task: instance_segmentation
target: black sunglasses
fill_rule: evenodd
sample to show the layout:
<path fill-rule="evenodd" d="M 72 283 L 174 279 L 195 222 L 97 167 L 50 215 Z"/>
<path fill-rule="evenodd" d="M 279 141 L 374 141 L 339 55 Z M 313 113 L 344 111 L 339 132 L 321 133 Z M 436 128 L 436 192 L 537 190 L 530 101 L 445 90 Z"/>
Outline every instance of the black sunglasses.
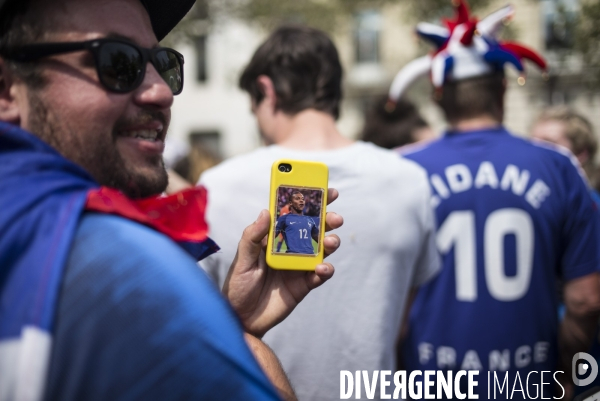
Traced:
<path fill-rule="evenodd" d="M 118 93 L 125 93 L 133 91 L 140 86 L 144 78 L 147 64 L 149 60 L 172 91 L 173 95 L 178 95 L 183 90 L 183 66 L 184 60 L 183 55 L 173 49 L 160 47 L 151 49 L 141 47 L 124 40 L 104 38 L 80 42 L 40 43 L 23 46 L 1 53 L 5 58 L 20 62 L 31 62 L 51 55 L 72 52 L 82 50 L 89 50 L 93 54 L 98 77 L 102 85 L 110 91 Z"/>

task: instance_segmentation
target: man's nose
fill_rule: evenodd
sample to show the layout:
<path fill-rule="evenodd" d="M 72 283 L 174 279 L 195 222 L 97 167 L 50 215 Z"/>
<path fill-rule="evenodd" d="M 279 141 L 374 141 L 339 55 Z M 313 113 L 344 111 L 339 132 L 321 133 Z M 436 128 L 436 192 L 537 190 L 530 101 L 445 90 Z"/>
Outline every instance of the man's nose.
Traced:
<path fill-rule="evenodd" d="M 136 92 L 135 96 L 136 102 L 142 106 L 158 110 L 163 110 L 168 109 L 172 106 L 174 98 L 171 88 L 169 86 L 160 75 L 152 64 L 149 62 L 146 66 L 146 71 L 144 80 Z"/>

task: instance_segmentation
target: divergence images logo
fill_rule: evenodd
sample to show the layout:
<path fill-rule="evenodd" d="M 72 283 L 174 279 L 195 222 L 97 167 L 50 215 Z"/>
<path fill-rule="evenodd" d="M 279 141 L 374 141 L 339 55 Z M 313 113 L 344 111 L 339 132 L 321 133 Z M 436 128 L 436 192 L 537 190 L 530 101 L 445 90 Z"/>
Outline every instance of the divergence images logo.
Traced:
<path fill-rule="evenodd" d="M 590 355 L 584 352 L 580 352 L 575 354 L 572 360 L 572 378 L 575 385 L 580 386 L 586 386 L 592 383 L 596 378 L 598 374 L 598 365 L 595 359 Z M 590 369 L 591 366 L 591 371 L 588 377 L 584 379 L 579 379 L 579 377 L 583 377 Z M 580 361 L 584 360 L 585 362 Z"/>

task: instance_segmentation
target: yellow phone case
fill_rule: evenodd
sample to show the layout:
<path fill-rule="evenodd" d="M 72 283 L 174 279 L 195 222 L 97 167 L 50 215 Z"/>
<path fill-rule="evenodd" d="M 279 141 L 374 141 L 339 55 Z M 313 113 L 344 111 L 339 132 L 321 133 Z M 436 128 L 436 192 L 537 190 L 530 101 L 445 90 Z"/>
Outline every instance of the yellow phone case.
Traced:
<path fill-rule="evenodd" d="M 328 167 L 324 163 L 296 160 L 282 159 L 273 163 L 271 171 L 270 194 L 269 209 L 272 221 L 269 231 L 266 258 L 267 263 L 272 269 L 314 271 L 316 266 L 322 262 L 324 256 L 323 241 L 325 229 L 325 217 L 327 201 L 328 175 Z M 298 214 L 297 209 L 292 209 L 291 197 L 299 202 L 304 202 L 304 209 L 310 209 L 311 215 Z M 309 240 L 311 242 L 313 254 L 299 252 L 293 253 L 292 245 L 306 247 Z M 281 164 L 287 164 L 291 166 L 291 171 L 283 172 L 278 169 Z M 279 215 L 283 211 L 282 202 L 290 209 L 289 216 Z M 314 230 L 313 225 L 318 226 L 318 242 L 314 240 Z M 279 229 L 286 227 L 286 231 L 275 232 L 279 216 Z M 321 197 L 319 210 L 315 207 Z M 302 195 L 302 201 L 300 200 L 299 191 Z M 292 238 L 292 234 L 300 236 Z M 279 245 L 281 251 L 277 251 Z"/>

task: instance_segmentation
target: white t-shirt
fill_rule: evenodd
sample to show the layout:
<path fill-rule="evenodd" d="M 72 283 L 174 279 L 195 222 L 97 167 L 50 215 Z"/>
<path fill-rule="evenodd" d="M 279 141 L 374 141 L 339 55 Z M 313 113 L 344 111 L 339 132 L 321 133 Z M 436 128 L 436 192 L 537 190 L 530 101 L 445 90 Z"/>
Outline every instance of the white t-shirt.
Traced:
<path fill-rule="evenodd" d="M 203 268 L 222 286 L 244 228 L 255 221 L 261 209 L 268 209 L 271 164 L 278 159 L 284 158 L 325 162 L 329 168 L 329 186 L 337 189 L 341 196 L 326 209 L 344 216 L 344 226 L 335 231 L 341 239 L 341 247 L 327 260 L 335 266 L 335 277 L 307 296 L 287 319 L 267 333 L 264 340 L 277 354 L 300 400 L 337 400 L 340 396 L 340 371 L 373 370 L 395 370 L 395 347 L 409 290 L 429 280 L 440 269 L 434 236 L 435 224 L 429 200 L 430 190 L 424 168 L 389 151 L 361 141 L 350 146 L 332 151 L 297 151 L 277 146 L 262 148 L 248 154 L 228 160 L 204 173 L 199 182 L 208 189 L 207 217 L 210 227 L 210 235 L 223 250 L 202 262 Z"/>

